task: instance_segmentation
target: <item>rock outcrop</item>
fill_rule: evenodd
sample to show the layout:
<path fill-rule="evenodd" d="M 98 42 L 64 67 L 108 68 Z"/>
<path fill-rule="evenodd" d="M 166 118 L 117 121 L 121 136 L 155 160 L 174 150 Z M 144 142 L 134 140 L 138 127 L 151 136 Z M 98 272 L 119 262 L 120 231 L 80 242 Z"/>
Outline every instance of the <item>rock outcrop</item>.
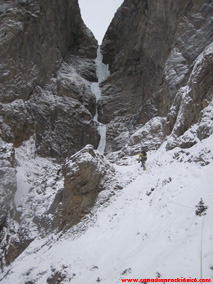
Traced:
<path fill-rule="evenodd" d="M 212 17 L 213 11 L 212 1 L 200 1 L 182 0 L 176 1 L 126 0 L 118 10 L 107 31 L 101 47 L 104 63 L 109 65 L 111 75 L 102 85 L 102 101 L 99 102 L 101 110 L 99 117 L 104 123 L 108 123 L 106 152 L 118 150 L 126 143 L 132 133 L 155 116 L 167 117 L 168 124 L 166 136 L 173 132 L 178 137 L 201 118 L 200 112 L 208 105 L 212 98 L 212 89 L 213 83 L 212 64 L 213 21 Z M 183 121 L 179 124 L 178 116 L 184 117 Z M 127 139 L 114 139 L 119 136 Z"/>
<path fill-rule="evenodd" d="M 108 196 L 111 189 L 117 188 L 115 176 L 116 174 L 114 167 L 110 164 L 104 156 L 94 149 L 92 145 L 88 145 L 77 153 L 69 158 L 63 168 L 64 184 L 64 188 L 61 194 L 61 209 L 59 221 L 60 225 L 59 226 L 60 229 L 65 228 L 69 228 L 73 225 L 78 223 L 91 209 L 97 200 L 98 195 L 101 191 L 108 190 L 108 194 L 105 196 Z M 114 179 L 114 185 L 112 184 Z"/>

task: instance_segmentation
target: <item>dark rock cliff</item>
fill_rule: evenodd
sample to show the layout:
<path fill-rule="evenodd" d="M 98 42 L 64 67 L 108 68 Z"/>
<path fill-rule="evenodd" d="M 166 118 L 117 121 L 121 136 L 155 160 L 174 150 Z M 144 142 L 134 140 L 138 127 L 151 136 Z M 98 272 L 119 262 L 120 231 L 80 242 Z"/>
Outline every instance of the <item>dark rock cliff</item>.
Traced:
<path fill-rule="evenodd" d="M 37 149 L 39 155 L 60 158 L 75 152 L 88 143 L 97 145 L 99 137 L 95 125 L 91 120 L 95 110 L 95 99 L 90 90 L 90 81 L 96 80 L 95 65 L 93 60 L 96 56 L 97 42 L 91 32 L 87 29 L 82 20 L 77 0 L 51 1 L 39 0 L 29 1 L 6 1 L 0 4 L 0 73 L 0 106 L 1 112 L 0 121 L 1 129 L 0 136 L 7 142 L 12 142 L 16 147 L 36 133 Z M 69 88 L 65 82 L 69 82 Z M 72 70 L 73 76 L 69 75 Z"/>
<path fill-rule="evenodd" d="M 1 40 L 1 52 L 0 56 L 1 62 L 1 102 L 10 102 L 16 99 L 28 99 L 32 92 L 34 87 L 38 85 L 43 86 L 49 79 L 55 75 L 68 51 L 72 50 L 85 57 L 92 58 L 96 58 L 96 48 L 97 44 L 94 38 L 90 35 L 81 18 L 77 0 L 67 1 L 44 1 L 27 0 L 25 1 L 8 1 L 0 6 Z"/>
<path fill-rule="evenodd" d="M 206 52 L 213 40 L 213 6 L 212 1 L 202 1 L 180 0 L 176 1 L 126 0 L 118 10 L 107 31 L 101 47 L 104 59 L 104 63 L 109 64 L 111 75 L 102 85 L 103 100 L 99 103 L 102 110 L 100 117 L 104 123 L 108 123 L 107 151 L 118 150 L 128 142 L 129 133 L 142 126 L 155 116 L 166 117 L 168 121 L 165 135 L 171 134 L 178 114 L 178 106 L 177 99 L 178 93 L 182 87 L 189 86 L 189 91 L 187 95 L 191 102 L 188 112 L 183 114 L 185 122 L 175 130 L 175 135 L 180 136 L 194 123 L 198 121 L 202 109 L 210 102 L 212 95 L 213 76 L 212 71 L 212 51 Z M 201 70 L 198 72 L 198 57 L 204 53 Z M 172 105 L 176 107 L 177 113 L 173 116 L 168 114 Z M 196 72 L 199 73 L 192 83 L 192 77 Z"/>
<path fill-rule="evenodd" d="M 62 161 L 68 156 L 76 152 L 89 143 L 97 147 L 99 139 L 96 123 L 92 119 L 95 113 L 96 101 L 90 87 L 92 81 L 97 81 L 95 61 L 97 48 L 97 41 L 82 21 L 77 0 L 50 1 L 44 0 L 12 0 L 10 1 L 0 1 L 0 179 L 0 225 L 1 257 L 0 264 L 1 268 L 12 261 L 27 247 L 33 238 L 26 232 L 40 222 L 38 216 L 35 216 L 36 204 L 33 210 L 18 208 L 14 201 L 16 192 L 24 190 L 24 185 L 19 183 L 21 178 L 17 175 L 18 159 L 13 148 L 19 148 L 24 142 L 32 139 L 35 143 L 35 150 L 34 157 L 39 156 L 55 158 L 57 162 Z M 35 188 L 41 191 L 48 178 L 46 172 L 41 183 L 41 174 L 44 169 L 39 164 L 39 185 Z M 26 224 L 27 216 L 33 211 L 31 218 L 32 224 Z M 29 197 L 25 204 L 33 205 Z M 32 175 L 33 170 L 29 166 L 29 173 L 28 177 Z"/>

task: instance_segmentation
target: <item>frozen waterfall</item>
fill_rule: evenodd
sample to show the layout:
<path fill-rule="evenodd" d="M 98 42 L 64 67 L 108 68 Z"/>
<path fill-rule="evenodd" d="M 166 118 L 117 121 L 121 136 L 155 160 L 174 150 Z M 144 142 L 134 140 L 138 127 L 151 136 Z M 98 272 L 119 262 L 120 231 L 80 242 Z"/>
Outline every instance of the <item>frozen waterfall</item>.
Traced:
<path fill-rule="evenodd" d="M 110 75 L 108 68 L 109 67 L 102 62 L 103 57 L 100 51 L 100 47 L 99 45 L 97 52 L 97 57 L 95 61 L 96 65 L 96 73 L 98 80 L 98 82 L 95 82 L 91 84 L 91 89 L 92 93 L 96 96 L 96 112 L 94 118 L 95 121 L 99 123 L 98 130 L 100 135 L 100 139 L 99 144 L 97 150 L 102 153 L 104 153 L 106 142 L 106 125 L 102 124 L 103 123 L 98 122 L 98 113 L 97 104 L 99 100 L 100 100 L 102 95 L 101 92 L 99 85 L 102 82 Z"/>

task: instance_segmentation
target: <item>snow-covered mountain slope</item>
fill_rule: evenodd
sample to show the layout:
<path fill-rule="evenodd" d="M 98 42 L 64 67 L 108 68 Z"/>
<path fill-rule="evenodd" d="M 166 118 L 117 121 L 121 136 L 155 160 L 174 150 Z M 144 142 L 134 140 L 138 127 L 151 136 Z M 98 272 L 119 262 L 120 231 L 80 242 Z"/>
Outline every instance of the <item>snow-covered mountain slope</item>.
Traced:
<path fill-rule="evenodd" d="M 60 172 L 61 166 L 53 161 L 55 160 L 40 157 L 35 155 L 35 139 L 32 137 L 20 147 L 16 149 L 16 159 L 18 163 L 16 168 L 17 190 L 15 196 L 15 202 L 17 213 L 19 215 L 19 231 L 23 231 L 22 236 L 25 239 L 32 240 L 39 234 L 43 234 L 42 230 L 49 228 L 50 231 L 50 224 L 53 218 L 52 214 L 50 214 L 49 209 L 54 200 L 56 194 L 60 191 L 63 186 L 63 179 Z M 43 226 L 39 226 L 42 221 Z"/>
<path fill-rule="evenodd" d="M 137 156 L 125 157 L 117 161 L 115 168 L 120 174 L 120 182 L 127 185 L 121 190 L 117 190 L 107 203 L 101 205 L 91 219 L 87 218 L 64 234 L 51 234 L 43 238 L 37 237 L 29 246 L 10 266 L 6 268 L 0 279 L 2 284 L 17 283 L 15 284 L 32 283 L 40 284 L 47 283 L 70 283 L 74 284 L 85 283 L 92 284 L 99 282 L 104 284 L 121 283 L 121 279 L 142 278 L 154 278 L 158 276 L 165 278 L 185 277 L 200 278 L 213 278 L 213 228 L 212 224 L 213 212 L 213 193 L 212 189 L 213 179 L 213 135 L 198 143 L 189 149 L 176 148 L 166 152 L 164 143 L 157 151 L 148 152 L 147 170 L 143 171 L 137 161 Z M 200 216 L 195 214 L 196 206 L 202 198 L 207 208 L 206 215 Z"/>

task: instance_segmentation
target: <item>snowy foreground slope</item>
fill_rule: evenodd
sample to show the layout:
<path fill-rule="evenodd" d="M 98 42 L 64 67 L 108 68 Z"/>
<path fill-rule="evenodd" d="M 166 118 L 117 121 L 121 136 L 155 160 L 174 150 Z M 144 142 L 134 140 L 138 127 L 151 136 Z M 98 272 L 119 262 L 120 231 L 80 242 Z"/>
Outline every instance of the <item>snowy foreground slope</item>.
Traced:
<path fill-rule="evenodd" d="M 119 161 L 119 165 L 115 165 L 116 170 L 120 172 L 121 183 L 129 183 L 124 189 L 116 191 L 108 203 L 99 207 L 94 216 L 86 223 L 82 223 L 73 228 L 65 234 L 51 235 L 42 239 L 37 237 L 30 245 L 14 262 L 1 277 L 1 284 L 46 283 L 69 283 L 76 284 L 85 283 L 92 284 L 100 282 L 105 284 L 122 283 L 120 279 L 137 278 L 154 278 L 160 275 L 163 278 L 187 277 L 198 278 L 213 278 L 213 228 L 212 224 L 213 216 L 213 134 L 210 137 L 188 149 L 176 148 L 170 151 L 165 151 L 165 145 L 161 146 L 158 150 L 148 153 L 147 169 L 145 173 L 137 162 L 137 156 L 129 157 Z M 195 209 L 201 197 L 208 208 L 205 216 L 196 216 Z M 59 282 L 50 282 L 57 278 Z"/>

